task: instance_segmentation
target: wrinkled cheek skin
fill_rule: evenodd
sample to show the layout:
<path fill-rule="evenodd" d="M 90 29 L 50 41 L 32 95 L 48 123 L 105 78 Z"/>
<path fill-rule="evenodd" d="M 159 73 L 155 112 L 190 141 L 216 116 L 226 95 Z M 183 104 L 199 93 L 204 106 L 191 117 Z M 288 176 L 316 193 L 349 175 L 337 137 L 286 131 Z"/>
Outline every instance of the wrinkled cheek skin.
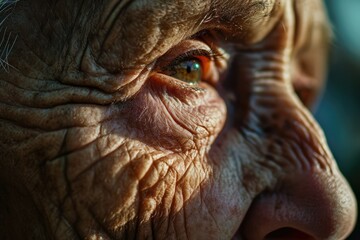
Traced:
<path fill-rule="evenodd" d="M 286 239 L 300 239 L 300 235 L 312 239 L 344 239 L 351 230 L 355 222 L 356 203 L 351 190 L 339 171 L 324 138 L 322 131 L 293 89 L 292 55 L 296 47 L 294 43 L 296 20 L 292 1 L 278 1 L 284 11 L 274 28 L 264 39 L 252 45 L 245 52 L 240 46 L 225 83 L 230 83 L 232 89 L 220 90 L 206 82 L 192 86 L 159 73 L 150 74 L 137 93 L 127 101 L 114 101 L 108 104 L 69 103 L 46 108 L 18 102 L 10 103 L 6 93 L 14 90 L 23 77 L 23 88 L 29 80 L 26 74 L 0 75 L 3 88 L 0 92 L 1 188 L 3 192 L 0 202 L 8 212 L 0 220 L 7 218 L 14 239 L 24 237 L 21 232 L 37 239 L 263 239 L 270 234 L 284 228 L 293 229 Z M 237 98 L 228 101 L 225 91 L 231 91 Z M 20 229 L 16 231 L 18 225 L 31 226 Z M 25 96 L 31 91 L 23 90 Z"/>
<path fill-rule="evenodd" d="M 186 238 L 186 232 L 194 226 L 200 226 L 199 223 L 206 222 L 206 229 L 213 231 L 216 223 L 202 207 L 204 199 L 200 199 L 201 187 L 212 177 L 212 169 L 208 153 L 211 145 L 223 126 L 226 113 L 225 103 L 221 100 L 215 90 L 206 85 L 206 90 L 188 89 L 185 96 L 181 86 L 164 86 L 160 79 L 152 77 L 134 99 L 122 106 L 112 105 L 108 111 L 109 118 L 100 124 L 97 130 L 90 137 L 81 133 L 88 132 L 76 129 L 69 129 L 65 143 L 67 149 L 72 149 L 70 153 L 45 164 L 46 179 L 51 179 L 48 187 L 55 190 L 53 201 L 60 205 L 63 212 L 73 212 L 73 214 L 65 215 L 81 236 L 97 236 L 102 232 L 103 236 L 117 238 L 147 238 L 152 235 L 160 237 L 164 236 Z M 221 190 L 219 196 L 225 196 Z M 196 214 L 193 218 L 187 215 Z"/>

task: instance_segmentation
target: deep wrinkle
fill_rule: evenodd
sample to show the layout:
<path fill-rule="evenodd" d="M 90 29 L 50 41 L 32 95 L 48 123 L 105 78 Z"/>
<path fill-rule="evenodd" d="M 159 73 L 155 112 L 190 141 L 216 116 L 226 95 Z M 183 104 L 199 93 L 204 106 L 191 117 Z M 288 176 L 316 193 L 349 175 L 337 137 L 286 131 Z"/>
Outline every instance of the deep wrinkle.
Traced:
<path fill-rule="evenodd" d="M 262 2 L 250 1 L 189 1 L 189 4 L 185 0 L 179 3 L 175 2 L 167 1 L 166 4 L 156 2 L 140 1 L 127 2 L 126 8 L 119 3 L 124 9 L 121 9 L 122 15 L 112 19 L 112 28 L 101 28 L 107 31 L 106 37 L 100 37 L 103 36 L 102 29 L 96 41 L 101 42 L 101 52 L 117 53 L 116 47 L 121 40 L 123 35 L 130 35 L 136 28 L 138 32 L 151 32 L 151 38 L 144 40 L 144 46 L 148 46 L 149 51 L 145 54 L 134 53 L 133 59 L 137 59 L 140 63 L 147 64 L 142 58 L 150 59 L 151 62 L 156 58 L 155 54 L 160 55 L 164 54 L 170 47 L 167 43 L 170 37 L 158 33 L 157 25 L 170 25 L 175 27 L 174 33 L 170 38 L 176 38 L 178 42 L 191 36 L 199 32 L 203 29 L 218 29 L 227 32 L 237 33 L 230 38 L 244 38 L 243 34 L 256 24 L 266 24 L 263 16 L 267 16 L 273 8 Z M 154 26 L 135 24 L 133 16 L 128 19 L 127 16 L 138 15 L 150 24 L 154 23 Z M 277 14 L 272 14 L 273 21 L 269 22 L 268 26 L 261 26 L 270 30 L 271 26 L 279 16 L 281 7 L 276 7 Z M 183 3 L 187 10 L 181 12 L 175 8 L 175 4 L 180 4 Z M 151 14 L 144 16 L 143 11 L 151 11 Z M 271 6 L 276 6 L 272 0 Z M 260 36 L 254 36 L 257 40 Z M 249 39 L 243 42 L 253 41 Z M 188 20 L 183 22 L 184 17 Z M 182 17 L 173 17 L 185 15 Z M 206 17 L 206 21 L 202 20 Z M 126 53 L 131 55 L 131 52 Z M 123 68 L 128 68 L 124 65 Z M 97 49 L 95 53 L 100 50 Z M 133 65 L 138 63 L 132 63 Z"/>
<path fill-rule="evenodd" d="M 162 239 L 229 239 L 234 238 L 259 239 L 278 234 L 277 230 L 291 226 L 297 231 L 282 231 L 281 234 L 303 232 L 317 239 L 344 239 L 352 230 L 356 217 L 356 201 L 349 186 L 340 173 L 326 143 L 324 135 L 300 94 L 296 95 L 292 79 L 291 64 L 296 63 L 300 72 L 321 83 L 326 58 L 321 39 L 314 35 L 314 21 L 323 24 L 325 19 L 320 0 L 305 0 L 308 4 L 296 5 L 297 0 L 269 2 L 253 1 L 218 1 L 206 2 L 198 0 L 162 0 L 134 1 L 120 14 L 115 14 L 112 30 L 108 33 L 103 24 L 118 1 L 33 0 L 19 2 L 12 17 L 14 21 L 6 22 L 7 28 L 20 34 L 8 61 L 17 66 L 17 71 L 0 71 L 0 186 L 6 188 L 0 208 L 7 208 L 0 220 L 0 239 L 22 239 L 25 235 L 35 239 L 118 238 L 132 238 L 147 239 L 152 236 Z M 200 49 L 216 52 L 216 48 L 228 50 L 230 60 L 223 65 L 216 64 L 214 77 L 224 65 L 227 71 L 217 79 L 217 84 L 205 81 L 193 86 L 157 70 L 155 66 L 162 57 L 172 59 L 188 51 Z M 308 55 L 300 51 L 295 54 L 296 21 L 304 21 L 303 40 L 298 42 L 299 48 L 308 44 Z M 302 64 L 298 64 L 300 60 L 314 66 L 315 73 Z"/>

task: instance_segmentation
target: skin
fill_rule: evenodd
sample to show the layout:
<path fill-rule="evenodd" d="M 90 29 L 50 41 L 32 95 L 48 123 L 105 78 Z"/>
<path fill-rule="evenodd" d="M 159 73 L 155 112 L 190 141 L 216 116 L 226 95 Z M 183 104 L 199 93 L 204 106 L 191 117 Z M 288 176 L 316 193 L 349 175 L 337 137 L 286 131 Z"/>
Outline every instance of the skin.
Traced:
<path fill-rule="evenodd" d="M 353 193 L 337 167 L 321 129 L 309 112 L 322 89 L 327 56 L 329 33 L 321 1 L 313 0 L 294 1 L 288 0 L 258 1 L 149 0 L 61 1 L 34 0 L 20 1 L 0 14 L 9 17 L 3 23 L 2 33 L 15 43 L 6 61 L 10 66 L 0 72 L 0 239 L 272 239 L 343 239 L 352 231 L 356 218 L 356 203 Z M 173 77 L 165 70 L 175 57 L 194 49 L 212 50 L 223 53 L 211 60 L 209 74 L 198 84 L 190 84 Z"/>

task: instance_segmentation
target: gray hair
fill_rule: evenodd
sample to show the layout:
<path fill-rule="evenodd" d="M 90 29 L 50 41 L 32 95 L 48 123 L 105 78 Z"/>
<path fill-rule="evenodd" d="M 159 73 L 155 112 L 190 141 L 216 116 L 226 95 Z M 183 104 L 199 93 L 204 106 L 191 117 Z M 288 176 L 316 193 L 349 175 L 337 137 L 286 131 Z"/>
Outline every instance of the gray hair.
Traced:
<path fill-rule="evenodd" d="M 13 67 L 8 63 L 8 58 L 14 46 L 17 39 L 17 36 L 15 35 L 4 26 L 4 24 L 7 19 L 11 14 L 11 11 L 18 1 L 19 0 L 0 0 L 0 67 L 4 69 L 4 70 L 8 72 L 10 67 Z"/>

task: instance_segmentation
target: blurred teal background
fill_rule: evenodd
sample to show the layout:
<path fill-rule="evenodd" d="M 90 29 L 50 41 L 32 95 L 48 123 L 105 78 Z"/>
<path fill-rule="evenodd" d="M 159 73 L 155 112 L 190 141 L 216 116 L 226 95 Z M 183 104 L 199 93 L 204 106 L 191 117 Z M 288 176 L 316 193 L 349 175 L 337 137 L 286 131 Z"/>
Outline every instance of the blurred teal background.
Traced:
<path fill-rule="evenodd" d="M 329 16 L 332 23 L 335 36 L 332 46 L 332 50 L 327 85 L 323 96 L 315 114 L 317 119 L 324 130 L 330 147 L 338 163 L 339 167 L 349 182 L 357 196 L 358 202 L 360 201 L 360 0 L 326 0 Z M 348 239 L 355 240 L 360 240 L 360 224 L 358 223 L 353 233 Z"/>

